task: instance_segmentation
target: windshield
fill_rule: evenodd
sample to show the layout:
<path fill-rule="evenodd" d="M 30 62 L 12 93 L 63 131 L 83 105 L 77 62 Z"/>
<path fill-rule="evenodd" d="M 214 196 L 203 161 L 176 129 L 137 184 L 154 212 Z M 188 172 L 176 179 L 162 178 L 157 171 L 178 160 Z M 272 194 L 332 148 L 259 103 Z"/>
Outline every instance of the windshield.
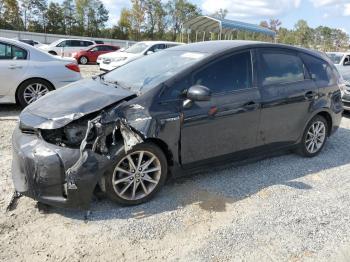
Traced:
<path fill-rule="evenodd" d="M 136 54 L 139 53 L 143 52 L 143 51 L 148 47 L 150 46 L 144 43 L 138 43 L 134 45 L 124 50 L 126 51 L 124 52 Z"/>
<path fill-rule="evenodd" d="M 330 58 L 334 64 L 340 64 L 341 61 L 344 55 L 344 54 L 328 53 L 327 54 Z"/>
<path fill-rule="evenodd" d="M 208 56 L 208 54 L 204 53 L 180 51 L 166 50 L 165 51 L 159 52 L 131 62 L 112 71 L 104 75 L 104 80 L 108 82 L 119 84 L 121 87 L 128 88 L 135 92 L 140 92 L 144 93 L 153 88 L 194 64 Z"/>

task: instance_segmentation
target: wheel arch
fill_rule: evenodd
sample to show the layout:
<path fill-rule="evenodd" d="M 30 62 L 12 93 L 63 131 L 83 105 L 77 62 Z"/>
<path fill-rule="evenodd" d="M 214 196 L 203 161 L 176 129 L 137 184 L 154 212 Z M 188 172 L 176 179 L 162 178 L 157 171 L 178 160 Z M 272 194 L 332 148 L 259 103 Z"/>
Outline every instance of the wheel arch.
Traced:
<path fill-rule="evenodd" d="M 329 109 L 327 108 L 320 108 L 320 109 L 314 112 L 311 116 L 306 122 L 303 130 L 305 130 L 305 129 L 308 124 L 315 116 L 319 115 L 325 118 L 327 122 L 328 126 L 328 132 L 327 136 L 329 137 L 331 135 L 332 131 L 333 122 L 332 115 Z"/>
<path fill-rule="evenodd" d="M 173 155 L 168 146 L 164 141 L 158 138 L 148 138 L 143 141 L 145 142 L 149 142 L 153 143 L 161 149 L 165 155 L 167 160 L 168 166 L 173 166 L 174 164 Z"/>
<path fill-rule="evenodd" d="M 18 95 L 19 87 L 25 82 L 30 80 L 34 80 L 37 79 L 45 81 L 49 83 L 53 89 L 54 90 L 56 89 L 53 83 L 50 81 L 44 78 L 40 77 L 31 77 L 26 79 L 22 81 L 20 82 L 22 83 L 19 83 L 16 89 L 15 95 L 16 103 L 18 103 Z"/>

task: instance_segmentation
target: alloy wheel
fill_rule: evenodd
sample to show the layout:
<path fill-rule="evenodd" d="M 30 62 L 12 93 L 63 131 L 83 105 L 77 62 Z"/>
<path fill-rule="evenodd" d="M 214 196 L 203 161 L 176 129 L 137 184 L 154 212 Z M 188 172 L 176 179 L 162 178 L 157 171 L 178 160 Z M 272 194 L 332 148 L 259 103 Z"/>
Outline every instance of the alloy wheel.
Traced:
<path fill-rule="evenodd" d="M 37 100 L 41 97 L 48 93 L 50 91 L 48 87 L 41 83 L 35 83 L 28 85 L 24 90 L 23 95 L 24 99 L 27 104 L 30 104 Z"/>
<path fill-rule="evenodd" d="M 161 164 L 159 159 L 152 153 L 148 151 L 136 151 L 131 153 L 126 156 L 119 162 L 115 168 L 112 179 L 113 187 L 116 194 L 120 197 L 126 200 L 138 200 L 143 198 L 149 195 L 156 187 L 160 180 L 161 176 Z"/>
<path fill-rule="evenodd" d="M 88 59 L 87 58 L 83 56 L 83 57 L 80 58 L 80 63 L 84 65 L 88 63 Z"/>
<path fill-rule="evenodd" d="M 311 154 L 313 154 L 319 151 L 322 147 L 325 141 L 326 137 L 326 128 L 325 124 L 321 121 L 317 121 L 311 125 L 307 133 L 306 137 L 305 144 L 307 151 Z"/>

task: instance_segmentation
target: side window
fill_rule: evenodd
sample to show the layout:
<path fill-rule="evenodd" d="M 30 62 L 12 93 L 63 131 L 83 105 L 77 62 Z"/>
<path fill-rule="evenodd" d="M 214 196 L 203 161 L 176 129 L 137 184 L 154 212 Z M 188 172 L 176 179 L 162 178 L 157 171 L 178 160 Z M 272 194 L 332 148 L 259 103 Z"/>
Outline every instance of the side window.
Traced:
<path fill-rule="evenodd" d="M 3 60 L 7 60 L 12 59 L 12 54 L 11 45 L 6 44 L 4 43 L 0 43 L 0 59 Z"/>
<path fill-rule="evenodd" d="M 81 46 L 90 46 L 94 44 L 90 41 L 81 41 Z"/>
<path fill-rule="evenodd" d="M 60 42 L 57 46 L 56 44 L 56 47 L 64 47 L 69 46 L 69 42 L 71 41 L 64 41 Z"/>
<path fill-rule="evenodd" d="M 97 51 L 101 51 L 99 47 L 95 47 L 90 50 L 90 51 L 94 52 Z"/>
<path fill-rule="evenodd" d="M 15 46 L 12 46 L 12 58 L 18 60 L 23 60 L 27 59 L 27 51 L 24 50 Z"/>
<path fill-rule="evenodd" d="M 149 51 L 156 52 L 157 52 L 161 50 L 165 49 L 165 44 L 157 44 L 153 46 L 149 49 Z"/>
<path fill-rule="evenodd" d="M 333 73 L 333 69 L 329 64 L 328 62 L 310 55 L 305 54 L 301 54 L 301 56 L 307 68 L 308 69 L 312 79 L 315 80 L 318 85 L 323 86 L 330 86 L 336 84 L 337 81 Z"/>
<path fill-rule="evenodd" d="M 245 52 L 241 53 L 230 56 L 215 62 L 211 64 L 202 70 L 194 74 L 193 79 L 193 84 L 202 85 L 207 87 L 212 90 L 213 93 L 219 93 L 232 91 L 250 88 L 252 87 L 252 70 L 251 55 L 249 50 Z"/>
<path fill-rule="evenodd" d="M 13 60 L 11 59 L 19 60 L 23 60 L 27 59 L 27 51 L 24 50 L 15 46 L 3 43 L 0 43 L 0 60 Z"/>
<path fill-rule="evenodd" d="M 73 47 L 81 47 L 81 41 L 77 40 L 72 40 L 69 42 L 71 42 L 70 46 Z"/>
<path fill-rule="evenodd" d="M 290 83 L 301 81 L 305 79 L 304 72 L 304 68 L 303 64 L 301 60 L 298 56 L 291 53 L 280 52 L 276 51 L 262 51 L 261 54 L 261 82 L 263 86 Z"/>

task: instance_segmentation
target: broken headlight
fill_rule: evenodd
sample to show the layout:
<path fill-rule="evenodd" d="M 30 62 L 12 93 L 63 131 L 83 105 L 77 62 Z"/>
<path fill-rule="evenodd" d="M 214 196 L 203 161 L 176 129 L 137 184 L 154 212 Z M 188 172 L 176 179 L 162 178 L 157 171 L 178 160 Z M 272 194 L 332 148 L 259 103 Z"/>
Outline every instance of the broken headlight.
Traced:
<path fill-rule="evenodd" d="M 84 121 L 79 121 L 73 122 L 65 126 L 65 127 L 53 130 L 41 130 L 41 135 L 45 141 L 54 144 L 61 146 L 66 146 L 76 148 L 78 148 L 85 137 L 87 131 L 88 121 L 86 120 Z M 88 141 L 92 141 L 95 137 L 95 133 L 92 129 L 88 135 Z"/>

